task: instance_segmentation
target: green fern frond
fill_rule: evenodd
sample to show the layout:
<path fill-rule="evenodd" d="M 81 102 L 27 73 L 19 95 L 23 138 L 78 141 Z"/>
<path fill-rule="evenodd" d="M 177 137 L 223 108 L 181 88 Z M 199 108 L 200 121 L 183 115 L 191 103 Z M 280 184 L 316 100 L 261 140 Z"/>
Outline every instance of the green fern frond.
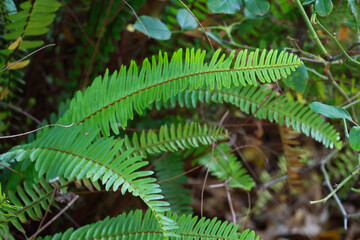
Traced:
<path fill-rule="evenodd" d="M 132 152 L 132 148 L 119 155 L 119 151 L 124 141 L 117 141 L 111 138 L 97 138 L 99 135 L 99 130 L 89 130 L 85 132 L 82 126 L 74 126 L 76 127 L 64 128 L 56 127 L 46 132 L 44 136 L 29 144 L 16 147 L 12 150 L 16 152 L 16 157 L 19 162 L 29 158 L 35 163 L 35 169 L 40 177 L 46 174 L 46 180 L 54 178 L 58 176 L 71 180 L 75 179 L 89 178 L 93 181 L 101 180 L 107 191 L 111 188 L 115 191 L 121 186 L 121 190 L 122 194 L 128 191 L 135 196 L 139 196 L 149 207 L 153 211 L 165 233 L 170 233 L 172 228 L 176 227 L 174 222 L 163 215 L 164 212 L 169 210 L 167 202 L 163 201 L 163 197 L 160 193 L 159 185 L 154 183 L 156 179 L 149 176 L 154 173 L 151 171 L 144 171 L 138 170 L 148 164 L 139 157 L 127 158 Z"/>
<path fill-rule="evenodd" d="M 77 92 L 70 105 L 69 109 L 59 123 L 68 124 L 73 123 L 78 124 L 83 123 L 85 128 L 92 127 L 100 128 L 104 135 L 110 136 L 110 127 L 117 135 L 119 131 L 118 122 L 122 128 L 126 128 L 128 119 L 133 119 L 134 109 L 139 115 L 151 104 L 156 101 L 167 101 L 171 96 L 175 96 L 186 89 L 190 91 L 201 88 L 212 90 L 217 89 L 229 88 L 233 85 L 257 85 L 261 82 L 273 82 L 288 75 L 303 63 L 296 55 L 285 52 L 269 51 L 264 50 L 260 55 L 259 50 L 250 53 L 246 50 L 239 53 L 236 58 L 234 50 L 227 58 L 224 53 L 220 58 L 220 50 L 216 51 L 209 63 L 204 63 L 206 51 L 187 49 L 183 57 L 183 50 L 179 49 L 173 55 L 170 62 L 167 53 L 159 53 L 158 62 L 153 55 L 151 63 L 148 59 L 144 59 L 141 71 L 133 60 L 128 69 L 123 65 L 118 73 L 114 72 L 110 77 L 108 70 L 103 78 L 99 77 L 95 79 L 92 85 L 83 92 Z"/>
<path fill-rule="evenodd" d="M 150 129 L 146 134 L 145 130 L 141 133 L 140 138 L 134 132 L 131 142 L 127 135 L 125 135 L 125 142 L 124 147 L 120 150 L 123 152 L 131 148 L 134 148 L 133 155 L 136 156 L 141 156 L 146 159 L 148 154 L 160 153 L 169 151 L 174 152 L 191 148 L 196 148 L 200 145 L 208 145 L 215 141 L 216 142 L 221 140 L 228 139 L 228 132 L 219 127 L 209 127 L 206 125 L 201 126 L 200 124 L 194 123 L 190 124 L 186 123 L 183 128 L 179 123 L 176 129 L 174 124 L 171 124 L 170 130 L 167 125 L 161 126 L 159 132 L 157 133 Z"/>
<path fill-rule="evenodd" d="M 0 182 L 0 239 L 14 239 L 14 238 L 10 233 L 8 224 L 9 222 L 13 223 L 16 227 L 18 227 L 16 220 L 18 210 L 22 208 L 21 207 L 13 204 L 6 196 L 2 191 L 1 184 Z M 22 228 L 20 229 L 18 228 L 19 230 L 23 230 Z"/>
<path fill-rule="evenodd" d="M 13 14 L 7 16 L 8 20 L 13 21 L 6 25 L 6 29 L 7 33 L 2 36 L 6 40 L 14 40 L 19 37 L 30 36 L 37 36 L 42 35 L 49 31 L 48 26 L 52 23 L 55 16 L 54 12 L 56 12 L 61 5 L 58 1 L 54 0 L 37 0 L 33 1 L 29 0 L 28 1 L 21 3 L 19 7 L 23 10 Z M 24 40 L 19 43 L 17 48 L 22 49 L 29 49 L 38 47 L 43 45 L 44 41 L 34 40 Z M 9 50 L 10 53 L 14 50 Z"/>
<path fill-rule="evenodd" d="M 59 233 L 52 236 L 45 237 L 44 240 L 55 239 L 63 240 L 70 239 L 75 239 L 79 240 L 86 239 L 105 239 L 109 238 L 120 239 L 134 239 L 139 240 L 143 239 L 160 240 L 166 239 L 162 235 L 159 227 L 153 214 L 148 210 L 143 217 L 142 210 L 137 210 L 134 212 L 124 213 L 114 218 L 110 218 L 108 217 L 103 220 L 96 223 L 87 225 L 75 230 L 71 228 L 63 233 Z M 232 240 L 259 240 L 260 238 L 255 236 L 255 232 L 247 230 L 242 233 L 237 232 L 239 226 L 225 221 L 221 221 L 214 218 L 211 220 L 204 217 L 200 219 L 196 216 L 194 217 L 190 215 L 183 215 L 179 218 L 177 214 L 170 214 L 169 212 L 168 217 L 177 222 L 179 228 L 175 230 L 179 237 L 170 237 L 171 240 L 179 239 L 184 240 L 202 239 L 213 240 L 221 239 Z"/>
<path fill-rule="evenodd" d="M 7 190 L 10 201 L 22 208 L 15 212 L 15 215 L 10 219 L 12 224 L 21 232 L 25 232 L 21 224 L 27 222 L 29 217 L 33 220 L 41 220 L 43 216 L 43 211 L 47 210 L 48 206 L 50 203 L 52 196 L 54 192 L 54 188 L 43 178 L 40 178 L 39 183 L 31 183 L 31 181 L 24 181 L 23 185 L 18 185 L 15 191 L 11 189 Z M 67 181 L 61 180 L 59 181 L 63 184 L 59 188 L 62 192 Z M 52 205 L 56 205 L 54 201 L 52 201 Z"/>
<path fill-rule="evenodd" d="M 255 184 L 254 180 L 248 175 L 246 171 L 242 166 L 241 162 L 237 160 L 236 156 L 232 152 L 231 154 L 232 149 L 226 143 L 222 143 L 215 147 L 214 152 L 214 156 L 212 157 L 210 152 L 197 158 L 195 161 L 199 163 L 204 165 L 209 168 L 211 174 L 215 176 L 221 181 L 228 181 L 227 183 L 228 187 L 241 188 L 249 192 Z"/>
<path fill-rule="evenodd" d="M 189 92 L 184 92 L 175 97 L 170 98 L 169 102 L 163 103 L 157 103 L 156 106 L 159 110 L 163 104 L 164 107 L 174 107 L 177 101 L 181 107 L 195 107 L 199 101 L 208 103 L 211 101 L 217 103 L 228 103 L 234 105 L 247 114 L 251 114 L 260 119 L 266 119 L 272 122 L 276 122 L 282 125 L 293 128 L 295 131 L 304 133 L 306 136 L 310 136 L 317 141 L 322 143 L 327 147 L 333 148 L 334 146 L 341 149 L 340 135 L 332 125 L 325 123 L 321 116 L 313 111 L 307 106 L 296 101 L 290 100 L 285 96 L 277 96 L 275 92 L 265 86 L 259 87 L 251 86 L 245 87 L 234 87 L 230 89 L 226 89 L 210 91 L 202 89 Z"/>
<path fill-rule="evenodd" d="M 184 174 L 184 168 L 183 170 L 184 163 L 178 153 L 173 153 L 165 156 L 155 165 L 156 175 L 165 198 L 170 204 L 171 212 L 179 214 L 192 214 L 191 201 L 190 190 L 185 188 L 181 185 L 188 183 L 186 176 Z"/>

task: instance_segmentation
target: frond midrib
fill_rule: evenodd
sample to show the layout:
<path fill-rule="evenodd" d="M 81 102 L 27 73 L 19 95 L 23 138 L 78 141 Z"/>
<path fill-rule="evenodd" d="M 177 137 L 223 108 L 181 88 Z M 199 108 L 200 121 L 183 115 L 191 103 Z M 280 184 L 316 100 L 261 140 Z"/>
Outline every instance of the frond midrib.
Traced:
<path fill-rule="evenodd" d="M 217 135 L 215 134 L 210 135 L 208 134 L 201 134 L 203 135 L 190 136 L 179 138 L 174 138 L 167 140 L 159 142 L 155 144 L 147 145 L 145 147 L 135 148 L 133 152 L 133 153 L 143 151 L 148 149 L 151 148 L 163 145 L 170 143 L 179 141 L 184 140 L 186 140 L 194 138 L 209 137 L 214 137 L 212 138 L 219 137 L 225 137 L 228 135 L 226 134 Z"/>
<path fill-rule="evenodd" d="M 112 102 L 100 108 L 94 112 L 85 117 L 78 122 L 77 125 L 84 122 L 92 117 L 113 105 L 134 95 L 139 94 L 139 93 L 153 88 L 162 85 L 181 79 L 189 77 L 191 77 L 199 75 L 204 75 L 213 73 L 232 72 L 250 70 L 260 69 L 277 68 L 289 67 L 294 66 L 294 67 L 299 65 L 299 63 L 292 63 L 290 64 L 281 64 L 265 66 L 245 67 L 241 68 L 223 69 L 214 70 L 201 72 L 189 74 L 166 80 L 167 81 L 157 83 L 138 90 L 131 93 Z"/>

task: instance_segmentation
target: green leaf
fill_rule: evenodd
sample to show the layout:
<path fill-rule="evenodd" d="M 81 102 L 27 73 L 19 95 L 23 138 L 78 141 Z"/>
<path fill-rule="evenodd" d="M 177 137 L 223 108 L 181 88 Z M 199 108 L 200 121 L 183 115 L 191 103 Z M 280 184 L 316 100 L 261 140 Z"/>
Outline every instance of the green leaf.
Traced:
<path fill-rule="evenodd" d="M 270 7 L 270 5 L 268 1 L 266 0 L 244 0 L 246 8 L 251 12 L 257 15 L 263 16 L 264 15 L 267 13 Z"/>
<path fill-rule="evenodd" d="M 351 148 L 352 148 L 356 151 L 360 151 L 360 127 L 356 126 L 353 126 L 351 130 L 349 136 L 349 141 Z"/>
<path fill-rule="evenodd" d="M 208 0 L 207 4 L 209 9 L 213 12 L 216 13 L 234 14 L 235 13 L 241 9 L 242 5 L 242 1 L 240 0 Z"/>
<path fill-rule="evenodd" d="M 160 20 L 157 18 L 146 16 L 142 16 L 135 22 L 134 27 L 135 29 L 143 33 L 148 36 L 158 40 L 166 40 L 170 39 L 171 35 L 171 33 L 167 26 Z"/>
<path fill-rule="evenodd" d="M 303 6 L 308 5 L 316 1 L 314 0 L 305 0 L 302 4 Z"/>
<path fill-rule="evenodd" d="M 315 3 L 315 9 L 316 13 L 323 17 L 329 15 L 331 12 L 333 8 L 333 4 L 331 0 L 316 0 Z"/>
<path fill-rule="evenodd" d="M 196 20 L 192 15 L 187 9 L 181 9 L 177 11 L 177 13 L 176 18 L 179 24 L 183 30 L 194 29 L 198 26 L 198 24 Z"/>
<path fill-rule="evenodd" d="M 308 78 L 309 77 L 305 66 L 303 65 L 301 65 L 296 71 L 291 74 L 288 78 L 284 79 L 284 83 L 289 87 L 291 87 L 295 90 L 301 93 L 303 93 L 306 87 L 306 81 Z"/>
<path fill-rule="evenodd" d="M 323 115 L 329 118 L 340 118 L 347 119 L 351 121 L 353 121 L 349 113 L 344 109 L 340 107 L 328 105 L 317 102 L 314 102 L 310 104 L 310 108 L 314 111 Z"/>

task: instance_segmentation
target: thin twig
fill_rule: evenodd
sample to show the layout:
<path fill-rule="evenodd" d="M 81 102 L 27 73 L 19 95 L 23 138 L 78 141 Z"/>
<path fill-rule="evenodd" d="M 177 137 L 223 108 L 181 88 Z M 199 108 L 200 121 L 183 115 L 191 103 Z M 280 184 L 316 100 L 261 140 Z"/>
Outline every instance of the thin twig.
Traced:
<path fill-rule="evenodd" d="M 17 174 L 22 177 L 23 180 L 24 178 L 24 176 L 19 172 L 5 165 L 0 163 L 0 166 L 2 166 Z"/>
<path fill-rule="evenodd" d="M 5 69 L 0 70 L 0 73 L 4 71 L 5 71 L 13 66 L 18 63 L 29 57 L 34 54 L 46 48 L 51 46 L 55 46 L 55 44 L 50 44 L 46 45 L 28 54 L 22 58 L 4 68 Z"/>
<path fill-rule="evenodd" d="M 53 126 L 66 127 L 64 128 L 70 127 L 74 125 L 74 123 L 72 123 L 69 125 L 54 124 L 50 124 L 27 132 L 14 135 L 4 136 L 0 136 L 0 139 L 4 139 L 13 138 L 21 136 L 27 135 L 31 133 L 36 132 L 42 129 L 48 127 Z"/>
<path fill-rule="evenodd" d="M 200 208 L 201 213 L 201 217 L 203 217 L 203 207 L 204 193 L 205 189 L 206 181 L 207 180 L 211 165 L 212 162 L 214 158 L 214 156 L 215 142 L 212 143 L 212 148 L 211 159 L 208 166 L 207 165 L 207 170 L 205 175 L 203 184 L 201 192 L 201 210 Z"/>
<path fill-rule="evenodd" d="M 28 117 L 38 124 L 41 124 L 41 121 L 35 117 L 18 107 L 14 106 L 11 105 L 2 101 L 0 101 L 0 104 L 5 106 L 18 112 Z"/>
<path fill-rule="evenodd" d="M 33 239 L 46 228 L 53 222 L 58 218 L 73 204 L 79 197 L 78 195 L 75 195 L 73 199 L 68 203 L 66 207 L 65 207 L 56 215 L 40 229 L 29 238 L 29 240 Z"/>
<path fill-rule="evenodd" d="M 231 179 L 227 179 L 225 182 L 225 188 L 227 199 L 229 206 L 232 217 L 233 224 L 236 225 L 236 214 L 233 206 L 231 197 L 230 190 L 227 184 L 230 180 Z"/>
<path fill-rule="evenodd" d="M 214 50 L 214 48 L 210 39 L 205 29 L 201 23 L 198 19 L 193 13 L 182 0 L 178 0 L 189 12 L 195 19 L 202 29 L 203 30 L 208 42 L 209 42 L 210 46 L 212 50 L 213 52 Z"/>
<path fill-rule="evenodd" d="M 53 192 L 51 196 L 51 199 L 49 203 L 45 213 L 38 227 L 37 232 L 40 230 L 42 225 L 46 218 L 48 213 L 50 210 L 51 205 L 53 201 L 55 194 L 58 190 L 58 188 L 56 184 L 53 191 Z M 35 240 L 36 236 L 36 234 L 34 237 Z"/>
<path fill-rule="evenodd" d="M 141 20 L 136 13 L 136 11 L 132 8 L 133 7 L 124 0 L 123 1 L 132 11 L 136 17 L 137 18 L 144 29 L 144 30 L 146 33 L 146 34 L 150 40 L 150 38 L 149 34 L 145 26 Z"/>

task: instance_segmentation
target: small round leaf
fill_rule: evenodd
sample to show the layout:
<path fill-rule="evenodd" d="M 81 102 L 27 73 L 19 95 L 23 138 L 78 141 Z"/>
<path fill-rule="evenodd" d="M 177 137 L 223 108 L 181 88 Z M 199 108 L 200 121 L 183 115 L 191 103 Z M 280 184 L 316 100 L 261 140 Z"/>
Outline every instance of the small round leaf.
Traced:
<path fill-rule="evenodd" d="M 349 141 L 351 148 L 352 148 L 356 151 L 360 151 L 360 127 L 356 126 L 353 126 L 351 130 L 349 136 Z"/>
<path fill-rule="evenodd" d="M 317 102 L 312 102 L 309 107 L 314 111 L 323 115 L 329 118 L 340 118 L 347 119 L 351 121 L 353 121 L 349 113 L 344 109 L 340 107 L 328 105 Z"/>
<path fill-rule="evenodd" d="M 213 12 L 216 13 L 234 14 L 235 13 L 241 9 L 242 5 L 242 1 L 240 0 L 208 0 L 207 4 L 209 9 Z"/>
<path fill-rule="evenodd" d="M 166 40 L 170 39 L 171 35 L 171 33 L 167 26 L 159 19 L 157 18 L 146 16 L 141 16 L 135 23 L 133 27 L 137 30 L 143 33 L 148 36 L 158 40 Z"/>
<path fill-rule="evenodd" d="M 270 7 L 270 5 L 268 1 L 266 0 L 244 0 L 246 8 L 251 12 L 257 15 L 261 16 L 265 15 L 268 11 Z"/>
<path fill-rule="evenodd" d="M 315 9 L 316 13 L 323 17 L 329 15 L 331 12 L 333 8 L 333 4 L 331 0 L 316 0 L 315 3 Z"/>
<path fill-rule="evenodd" d="M 187 9 L 181 9 L 177 11 L 177 13 L 176 18 L 179 24 L 183 30 L 194 29 L 198 26 L 198 24 L 196 20 L 192 15 Z"/>

